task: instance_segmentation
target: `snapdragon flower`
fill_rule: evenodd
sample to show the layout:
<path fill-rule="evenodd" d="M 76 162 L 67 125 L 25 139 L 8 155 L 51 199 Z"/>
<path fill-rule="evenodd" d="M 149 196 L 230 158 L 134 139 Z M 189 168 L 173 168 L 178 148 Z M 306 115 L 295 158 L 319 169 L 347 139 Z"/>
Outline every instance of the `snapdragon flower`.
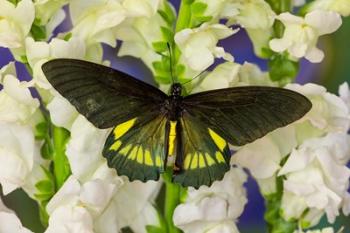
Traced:
<path fill-rule="evenodd" d="M 187 197 L 185 203 L 179 205 L 175 210 L 173 218 L 174 224 L 184 231 L 186 233 L 200 233 L 204 232 L 217 233 L 221 232 L 234 233 L 238 233 L 238 230 L 234 222 L 241 214 L 247 201 L 246 192 L 243 186 L 247 179 L 247 175 L 239 168 L 233 168 L 228 172 L 226 173 L 222 181 L 215 181 L 211 187 L 201 187 L 197 190 L 189 188 Z"/>
<path fill-rule="evenodd" d="M 213 25 L 205 23 L 198 28 L 192 29 L 185 29 L 177 33 L 174 38 L 176 43 L 179 47 L 182 53 L 182 61 L 186 64 L 192 69 L 196 71 L 200 71 L 204 70 L 214 63 L 214 58 L 223 58 L 229 61 L 233 61 L 233 57 L 228 53 L 226 53 L 222 47 L 218 47 L 217 44 L 220 39 L 226 38 L 236 33 L 238 30 L 233 30 L 229 28 L 224 25 L 218 24 L 213 24 Z"/>
<path fill-rule="evenodd" d="M 337 12 L 343 16 L 349 16 L 350 14 L 350 2 L 347 0 L 316 0 L 312 2 L 308 8 L 309 11 L 319 9 Z"/>
<path fill-rule="evenodd" d="M 30 0 L 23 0 L 18 3 L 17 6 L 6 0 L 1 0 L 0 3 L 0 46 L 10 48 L 12 52 L 15 56 L 17 60 L 21 60 L 21 56 L 25 54 L 24 46 L 24 42 L 25 38 L 29 33 L 35 16 L 34 3 Z"/>
<path fill-rule="evenodd" d="M 286 26 L 283 37 L 279 39 L 274 39 L 270 41 L 270 48 L 276 52 L 282 52 L 287 51 L 292 58 L 297 59 L 304 57 L 314 63 L 318 63 L 322 61 L 325 53 L 316 47 L 318 40 L 320 36 L 332 33 L 336 31 L 341 26 L 342 22 L 340 15 L 334 12 L 331 12 L 319 10 L 315 10 L 307 14 L 304 18 L 287 13 L 283 13 L 276 17 Z"/>

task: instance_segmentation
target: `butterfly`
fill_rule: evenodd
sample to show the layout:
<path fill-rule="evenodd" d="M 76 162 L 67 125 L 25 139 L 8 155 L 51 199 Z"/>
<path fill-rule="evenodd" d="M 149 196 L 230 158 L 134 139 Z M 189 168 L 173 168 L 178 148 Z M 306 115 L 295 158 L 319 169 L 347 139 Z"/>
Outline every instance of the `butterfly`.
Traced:
<path fill-rule="evenodd" d="M 245 86 L 214 90 L 183 96 L 183 85 L 174 82 L 168 95 L 155 87 L 130 76 L 120 71 L 101 65 L 80 60 L 70 59 L 56 59 L 43 64 L 42 69 L 47 79 L 56 90 L 96 127 L 102 129 L 113 128 L 106 140 L 102 154 L 107 160 L 108 166 L 116 169 L 117 173 L 128 177 L 130 181 L 139 180 L 145 182 L 149 180 L 158 180 L 161 174 L 166 170 L 169 158 L 173 161 L 173 182 L 178 183 L 185 187 L 190 186 L 197 188 L 203 185 L 210 186 L 215 180 L 221 180 L 230 168 L 230 162 L 231 152 L 229 148 L 229 144 L 240 146 L 250 143 L 276 129 L 287 125 L 297 120 L 306 114 L 312 107 L 311 102 L 304 96 L 296 92 L 282 88 L 262 86 Z"/>

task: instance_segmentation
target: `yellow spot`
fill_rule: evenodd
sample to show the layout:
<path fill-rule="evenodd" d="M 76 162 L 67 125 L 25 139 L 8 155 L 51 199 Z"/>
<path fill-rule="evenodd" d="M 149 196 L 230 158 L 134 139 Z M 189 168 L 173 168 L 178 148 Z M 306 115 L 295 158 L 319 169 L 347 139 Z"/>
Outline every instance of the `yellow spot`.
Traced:
<path fill-rule="evenodd" d="M 117 151 L 120 147 L 122 143 L 120 140 L 116 141 L 110 148 L 110 150 L 112 150 Z"/>
<path fill-rule="evenodd" d="M 185 156 L 184 165 L 184 169 L 189 169 L 190 168 L 191 158 L 191 154 L 187 154 L 186 158 Z"/>
<path fill-rule="evenodd" d="M 169 156 L 173 155 L 174 151 L 176 135 L 176 128 L 177 122 L 175 121 L 171 121 L 170 124 L 169 142 L 169 146 L 168 153 Z"/>
<path fill-rule="evenodd" d="M 198 154 L 199 158 L 199 167 L 202 168 L 206 167 L 206 164 L 204 159 L 204 155 L 200 153 Z"/>
<path fill-rule="evenodd" d="M 144 154 L 145 158 L 145 164 L 151 166 L 155 165 L 153 163 L 153 162 L 150 151 L 149 150 L 145 150 Z"/>
<path fill-rule="evenodd" d="M 128 158 L 131 160 L 135 160 L 136 159 L 138 150 L 138 146 L 135 146 L 130 153 Z"/>
<path fill-rule="evenodd" d="M 198 166 L 198 154 L 196 153 L 194 153 L 191 164 L 190 168 L 192 169 L 196 169 Z M 191 155 L 186 155 L 189 156 Z"/>
<path fill-rule="evenodd" d="M 224 151 L 224 149 L 226 146 L 227 145 L 225 140 L 212 130 L 211 129 L 207 129 L 209 130 L 209 133 L 213 140 L 217 146 L 221 151 Z"/>
<path fill-rule="evenodd" d="M 222 153 L 220 152 L 216 152 L 215 156 L 216 154 L 216 158 L 219 163 L 223 162 L 224 164 L 226 162 L 224 158 Z"/>
<path fill-rule="evenodd" d="M 162 167 L 162 161 L 160 156 L 158 156 L 160 155 L 156 156 L 156 166 L 158 167 Z"/>
<path fill-rule="evenodd" d="M 121 124 L 117 125 L 113 131 L 115 139 L 118 139 L 126 133 L 134 124 L 137 118 L 133 118 L 135 119 L 132 119 Z"/>
<path fill-rule="evenodd" d="M 141 164 L 143 164 L 143 150 L 142 146 L 140 146 L 137 153 L 137 162 Z"/>
<path fill-rule="evenodd" d="M 128 145 L 121 149 L 119 153 L 124 156 L 126 156 L 130 150 L 132 146 L 130 143 L 129 145 Z"/>
<path fill-rule="evenodd" d="M 216 163 L 214 159 L 207 153 L 206 152 L 205 156 L 208 166 L 214 165 Z"/>

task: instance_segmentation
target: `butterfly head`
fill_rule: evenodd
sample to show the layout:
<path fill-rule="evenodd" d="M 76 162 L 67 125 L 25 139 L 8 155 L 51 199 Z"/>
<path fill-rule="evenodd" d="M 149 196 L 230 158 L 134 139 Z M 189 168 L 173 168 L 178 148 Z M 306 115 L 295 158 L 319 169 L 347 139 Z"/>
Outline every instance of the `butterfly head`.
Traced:
<path fill-rule="evenodd" d="M 179 83 L 174 83 L 173 85 L 172 83 L 171 90 L 171 95 L 174 96 L 181 96 L 182 92 L 182 85 Z"/>

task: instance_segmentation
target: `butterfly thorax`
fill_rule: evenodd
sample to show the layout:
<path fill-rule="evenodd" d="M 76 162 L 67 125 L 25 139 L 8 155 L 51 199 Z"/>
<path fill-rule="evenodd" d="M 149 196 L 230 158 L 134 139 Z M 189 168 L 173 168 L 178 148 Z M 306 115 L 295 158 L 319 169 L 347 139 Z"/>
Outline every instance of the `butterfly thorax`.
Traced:
<path fill-rule="evenodd" d="M 182 104 L 182 100 L 183 98 L 181 94 L 182 92 L 182 88 L 181 84 L 177 83 L 176 83 L 171 86 L 171 89 L 170 94 L 167 98 L 162 109 L 163 113 L 167 115 L 168 120 L 173 121 L 177 121 L 181 115 L 182 111 L 183 111 Z"/>

